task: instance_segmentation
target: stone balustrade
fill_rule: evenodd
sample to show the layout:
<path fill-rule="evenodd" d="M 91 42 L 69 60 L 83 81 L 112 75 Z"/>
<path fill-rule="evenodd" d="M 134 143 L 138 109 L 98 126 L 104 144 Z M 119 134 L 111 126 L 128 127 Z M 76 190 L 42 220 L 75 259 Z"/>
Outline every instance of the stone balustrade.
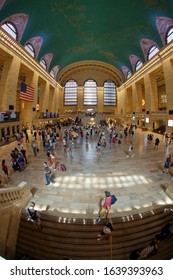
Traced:
<path fill-rule="evenodd" d="M 21 182 L 18 186 L 0 189 L 0 229 L 1 227 L 0 236 L 0 255 L 5 258 L 9 259 L 13 259 L 15 254 L 16 243 L 21 216 L 27 204 L 31 199 L 32 198 L 32 194 L 30 190 L 30 186 L 25 182 Z"/>
<path fill-rule="evenodd" d="M 11 187 L 7 189 L 0 189 L 0 205 L 1 207 L 3 203 L 6 203 L 22 199 L 23 196 L 28 196 L 26 195 L 30 194 L 30 188 L 26 182 L 22 182 L 16 187 Z"/>

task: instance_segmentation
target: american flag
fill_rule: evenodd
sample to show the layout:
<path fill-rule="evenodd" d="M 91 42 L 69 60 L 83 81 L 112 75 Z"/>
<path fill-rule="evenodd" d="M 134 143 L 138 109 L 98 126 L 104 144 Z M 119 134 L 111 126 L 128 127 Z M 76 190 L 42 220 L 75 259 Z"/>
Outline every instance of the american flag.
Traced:
<path fill-rule="evenodd" d="M 20 99 L 23 100 L 31 102 L 33 102 L 34 98 L 34 88 L 25 84 L 26 83 L 21 83 L 20 95 Z"/>

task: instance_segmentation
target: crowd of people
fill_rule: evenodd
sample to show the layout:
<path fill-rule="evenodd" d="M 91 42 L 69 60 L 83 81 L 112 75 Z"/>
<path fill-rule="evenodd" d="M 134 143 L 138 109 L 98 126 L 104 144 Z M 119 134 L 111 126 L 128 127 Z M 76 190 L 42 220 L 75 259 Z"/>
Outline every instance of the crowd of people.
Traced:
<path fill-rule="evenodd" d="M 24 170 L 27 164 L 26 150 L 28 150 L 23 146 L 30 143 L 35 158 L 39 152 L 40 142 L 42 142 L 43 149 L 44 149 L 47 155 L 47 158 L 45 158 L 45 162 L 47 162 L 50 169 L 57 170 L 56 161 L 56 155 L 60 146 L 56 147 L 58 142 L 62 143 L 62 147 L 65 154 L 66 153 L 71 157 L 73 156 L 73 152 L 75 152 L 75 143 L 81 143 L 85 141 L 87 145 L 94 140 L 96 143 L 96 153 L 100 156 L 105 148 L 110 148 L 117 143 L 122 144 L 123 139 L 125 143 L 129 143 L 128 148 L 126 154 L 127 157 L 134 157 L 134 141 L 136 129 L 137 127 L 135 125 L 131 125 L 119 126 L 115 124 L 111 127 L 108 126 L 86 125 L 85 126 L 72 124 L 68 127 L 64 126 L 62 127 L 59 123 L 54 125 L 47 125 L 43 127 L 36 128 L 32 127 L 30 133 L 31 131 L 31 135 L 29 138 L 29 133 L 27 129 L 23 128 L 21 132 L 16 133 L 16 139 L 17 145 L 11 153 L 11 158 L 10 163 L 12 168 L 14 172 L 18 171 L 20 172 Z M 166 155 L 163 168 L 163 173 L 169 174 L 170 173 L 173 180 L 173 174 L 171 170 L 173 163 L 171 160 L 171 155 L 170 146 L 172 142 L 171 138 L 165 133 L 165 139 Z M 146 136 L 149 144 L 153 143 L 154 135 L 150 133 Z M 160 139 L 159 137 L 155 137 L 154 149 L 158 150 Z M 50 181 L 46 179 L 46 185 Z M 7 169 L 9 169 L 7 163 L 6 165 Z M 8 180 L 9 178 L 9 171 L 8 173 Z M 37 144 L 39 139 L 39 145 Z M 3 168 L 3 172 L 5 173 Z"/>

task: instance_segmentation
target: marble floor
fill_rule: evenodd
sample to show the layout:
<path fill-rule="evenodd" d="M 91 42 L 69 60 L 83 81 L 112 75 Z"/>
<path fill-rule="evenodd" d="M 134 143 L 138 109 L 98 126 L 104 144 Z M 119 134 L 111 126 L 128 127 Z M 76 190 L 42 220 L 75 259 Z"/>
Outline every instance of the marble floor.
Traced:
<path fill-rule="evenodd" d="M 104 191 L 107 190 L 116 195 L 118 199 L 116 203 L 112 206 L 111 215 L 122 215 L 153 208 L 159 205 L 165 205 L 173 202 L 164 192 L 171 180 L 170 174 L 163 173 L 163 168 L 166 152 L 165 141 L 162 135 L 154 134 L 154 139 L 159 136 L 160 142 L 158 150 L 154 150 L 154 140 L 152 144 L 147 143 L 147 136 L 148 132 L 141 131 L 141 129 L 137 129 L 134 138 L 123 139 L 121 144 L 116 143 L 108 144 L 106 148 L 101 148 L 101 154 L 97 154 L 96 149 L 97 138 L 93 134 L 88 145 L 86 141 L 74 143 L 73 147 L 72 156 L 64 152 L 61 141 L 58 143 L 55 151 L 57 164 L 64 163 L 68 170 L 64 172 L 57 170 L 53 172 L 53 178 L 55 183 L 47 186 L 45 183 L 43 162 L 48 160 L 46 154 L 43 148 L 42 143 L 38 138 L 37 142 L 40 150 L 35 158 L 30 143 L 23 144 L 27 151 L 28 164 L 23 172 L 14 172 L 10 166 L 10 154 L 13 148 L 18 146 L 16 142 L 0 147 L 0 158 L 6 160 L 10 173 L 9 186 L 16 186 L 22 181 L 27 182 L 30 186 L 38 209 L 43 210 L 55 211 L 63 216 L 74 217 L 78 216 L 83 217 L 97 217 L 100 206 L 100 201 L 104 196 Z M 126 157 L 129 143 L 132 140 L 134 148 L 133 153 L 135 157 Z M 173 149 L 173 144 L 171 144 L 170 151 Z M 107 136 L 107 144 L 108 142 L 108 134 Z"/>

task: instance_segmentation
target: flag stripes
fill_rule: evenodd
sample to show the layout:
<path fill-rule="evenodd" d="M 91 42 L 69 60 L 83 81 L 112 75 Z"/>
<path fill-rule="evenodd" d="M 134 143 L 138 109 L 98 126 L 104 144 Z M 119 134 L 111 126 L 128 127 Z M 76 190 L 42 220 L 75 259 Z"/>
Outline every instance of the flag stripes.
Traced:
<path fill-rule="evenodd" d="M 33 102 L 34 98 L 34 88 L 30 86 L 25 84 L 26 83 L 21 83 L 20 95 L 20 99 L 26 101 Z"/>

